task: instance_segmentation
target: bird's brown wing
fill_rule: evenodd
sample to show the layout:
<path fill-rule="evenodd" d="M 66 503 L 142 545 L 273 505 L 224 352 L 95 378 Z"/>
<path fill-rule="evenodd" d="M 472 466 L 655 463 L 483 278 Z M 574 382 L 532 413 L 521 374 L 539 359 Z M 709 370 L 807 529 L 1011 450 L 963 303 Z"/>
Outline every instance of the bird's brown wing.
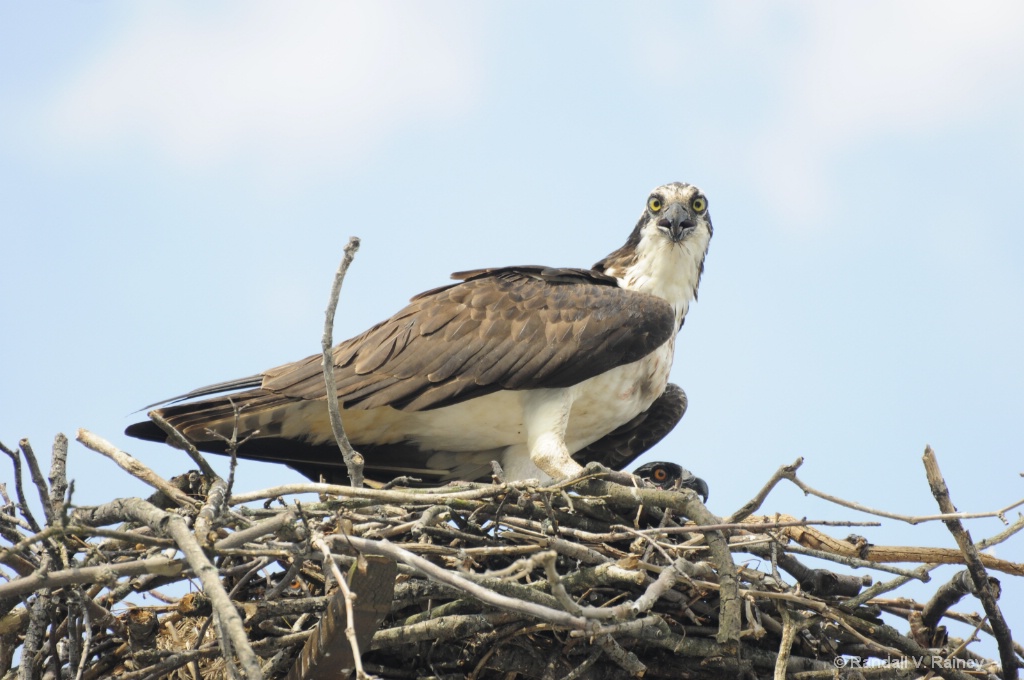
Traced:
<path fill-rule="evenodd" d="M 446 406 L 498 391 L 566 387 L 643 357 L 670 339 L 674 330 L 674 314 L 669 304 L 660 298 L 619 288 L 612 278 L 584 270 L 513 267 L 464 273 L 465 281 L 417 295 L 403 310 L 360 335 L 334 347 L 336 390 L 346 409 L 368 409 L 385 406 L 416 412 Z M 257 423 L 263 438 L 286 430 L 279 417 L 288 417 L 291 405 L 326 398 L 320 354 L 268 370 L 259 376 L 220 384 L 231 387 L 257 387 L 237 394 L 164 407 L 160 414 L 198 443 L 212 439 L 209 430 L 222 430 L 234 420 L 236 407 L 242 408 L 242 423 Z M 150 439 L 163 438 L 156 425 L 140 423 L 127 429 L 130 435 Z M 186 396 L 208 396 L 220 386 L 198 389 Z"/>
<path fill-rule="evenodd" d="M 418 296 L 395 316 L 334 348 L 337 391 L 346 408 L 366 409 L 384 406 L 416 411 L 449 405 L 500 390 L 566 387 L 643 357 L 668 340 L 673 333 L 673 311 L 665 301 L 649 295 L 624 290 L 581 272 L 571 275 L 569 270 L 547 270 L 539 268 L 506 268 L 475 273 L 468 281 Z M 321 400 L 325 395 L 319 355 L 265 372 L 262 388 L 285 397 Z"/>

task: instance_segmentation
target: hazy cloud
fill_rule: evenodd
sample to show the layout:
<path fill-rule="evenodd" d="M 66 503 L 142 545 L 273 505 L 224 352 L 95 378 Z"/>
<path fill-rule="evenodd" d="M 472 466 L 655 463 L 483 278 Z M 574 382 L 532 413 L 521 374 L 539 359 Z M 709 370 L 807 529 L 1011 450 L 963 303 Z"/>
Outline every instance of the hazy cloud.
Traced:
<path fill-rule="evenodd" d="M 830 181 L 835 162 L 853 150 L 892 139 L 911 140 L 935 137 L 937 144 L 951 127 L 976 119 L 979 113 L 1024 109 L 1024 4 L 1009 2 L 964 3 L 945 0 L 917 0 L 895 3 L 884 0 L 857 2 L 720 3 L 682 9 L 668 2 L 658 8 L 675 19 L 655 25 L 637 21 L 633 41 L 640 74 L 657 86 L 669 81 L 676 87 L 707 94 L 700 99 L 702 121 L 708 118 L 709 107 L 719 125 L 712 145 L 735 160 L 736 178 L 746 176 L 754 190 L 763 190 L 766 203 L 773 204 L 779 184 L 787 186 L 786 223 L 800 227 L 815 223 L 833 200 L 836 190 Z M 1024 135 L 1024 115 L 1020 115 L 1019 134 L 1007 143 L 1017 143 Z"/>
<path fill-rule="evenodd" d="M 458 115 L 473 103 L 479 77 L 470 31 L 465 30 L 465 11 L 453 12 L 448 5 L 379 2 L 301 3 L 245 2 L 214 11 L 199 4 L 136 4 L 138 15 L 125 22 L 123 32 L 72 79 L 70 85 L 55 97 L 50 120 L 62 144 L 100 148 L 136 144 L 189 166 L 215 165 L 227 160 L 257 158 L 288 166 L 357 154 L 405 122 Z"/>
<path fill-rule="evenodd" d="M 909 2 L 905 3 L 875 3 L 871 11 L 850 12 L 851 5 L 836 2 L 802 6 L 811 12 L 794 31 L 795 49 L 787 53 L 778 84 L 779 108 L 765 120 L 752 147 L 754 154 L 752 172 L 760 176 L 777 176 L 801 196 L 790 204 L 802 207 L 804 220 L 812 219 L 830 195 L 826 163 L 848 149 L 895 134 L 905 139 L 935 134 L 1019 94 L 1024 56 L 1024 43 L 1019 38 L 1024 22 L 1024 5 L 1008 3 Z"/>

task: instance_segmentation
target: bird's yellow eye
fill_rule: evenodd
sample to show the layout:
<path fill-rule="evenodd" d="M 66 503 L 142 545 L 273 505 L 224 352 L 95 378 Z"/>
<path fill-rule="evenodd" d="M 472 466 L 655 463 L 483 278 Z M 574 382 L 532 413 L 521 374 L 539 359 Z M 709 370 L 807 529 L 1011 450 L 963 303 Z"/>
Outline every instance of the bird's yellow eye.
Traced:
<path fill-rule="evenodd" d="M 660 211 L 663 206 L 661 199 L 653 195 L 648 202 L 648 206 L 651 211 L 655 213 Z"/>
<path fill-rule="evenodd" d="M 659 481 L 664 481 L 667 479 L 668 475 L 667 471 L 663 468 L 657 468 L 653 473 L 654 480 Z"/>
<path fill-rule="evenodd" d="M 691 203 L 692 209 L 697 213 L 703 213 L 707 207 L 707 203 L 706 199 L 700 196 L 696 196 Z"/>

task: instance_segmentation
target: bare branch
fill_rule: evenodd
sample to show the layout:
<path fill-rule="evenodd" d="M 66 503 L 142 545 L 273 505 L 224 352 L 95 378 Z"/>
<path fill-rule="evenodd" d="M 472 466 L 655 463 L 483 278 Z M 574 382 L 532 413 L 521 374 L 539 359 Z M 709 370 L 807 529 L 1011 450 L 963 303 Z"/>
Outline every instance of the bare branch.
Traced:
<path fill-rule="evenodd" d="M 1012 636 L 991 589 L 991 583 L 978 551 L 969 534 L 958 519 L 946 519 L 944 522 L 956 541 L 966 559 L 967 568 L 971 575 L 976 593 L 982 604 L 988 617 L 998 645 L 1002 664 L 1002 677 L 1006 680 L 1017 678 L 1018 661 L 1014 653 Z M 929 485 L 941 512 L 948 516 L 955 515 L 957 511 L 950 498 L 949 492 L 933 451 L 929 445 L 925 450 L 923 460 Z"/>
<path fill-rule="evenodd" d="M 351 486 L 360 488 L 363 484 L 363 457 L 353 449 L 343 427 L 337 396 L 337 386 L 334 379 L 333 336 L 334 319 L 343 281 L 348 268 L 361 243 L 358 237 L 351 237 L 344 250 L 344 256 L 335 275 L 325 316 L 324 330 L 322 338 L 323 370 L 327 396 L 326 400 L 333 432 L 347 469 Z"/>
<path fill-rule="evenodd" d="M 84 429 L 79 429 L 76 439 L 88 448 L 109 458 L 124 470 L 141 481 L 163 493 L 180 506 L 192 508 L 198 505 L 197 501 L 189 497 L 128 453 L 120 450 L 104 439 Z"/>

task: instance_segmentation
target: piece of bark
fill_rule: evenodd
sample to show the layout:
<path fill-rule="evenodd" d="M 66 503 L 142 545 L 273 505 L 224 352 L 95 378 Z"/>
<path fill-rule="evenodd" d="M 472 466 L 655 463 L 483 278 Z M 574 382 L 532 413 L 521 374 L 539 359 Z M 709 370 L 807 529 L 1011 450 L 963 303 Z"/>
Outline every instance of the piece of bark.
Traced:
<path fill-rule="evenodd" d="M 305 645 L 286 680 L 333 680 L 348 677 L 355 665 L 351 647 L 344 636 L 347 620 L 343 592 L 339 589 L 330 599 L 327 609 Z M 393 597 L 397 565 L 393 560 L 378 556 L 365 556 L 369 566 L 364 570 L 354 569 L 349 572 L 350 588 L 355 597 L 353 605 L 355 619 L 354 624 L 358 648 L 367 651 L 374 634 L 389 611 Z"/>

